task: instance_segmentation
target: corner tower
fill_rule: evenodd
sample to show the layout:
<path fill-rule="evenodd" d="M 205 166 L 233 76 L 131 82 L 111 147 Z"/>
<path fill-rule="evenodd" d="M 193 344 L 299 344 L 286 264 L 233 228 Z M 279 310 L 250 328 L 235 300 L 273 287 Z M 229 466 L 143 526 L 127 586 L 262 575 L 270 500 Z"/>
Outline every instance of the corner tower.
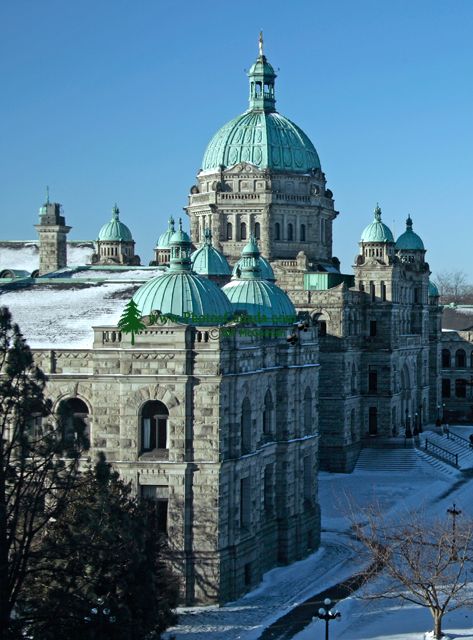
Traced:
<path fill-rule="evenodd" d="M 234 265 L 252 233 L 258 241 L 263 255 L 270 260 L 275 268 L 287 269 L 288 260 L 296 262 L 296 256 L 302 252 L 307 258 L 309 269 L 317 270 L 326 263 L 332 266 L 332 223 L 337 214 L 334 208 L 333 193 L 328 189 L 316 149 L 306 134 L 294 123 L 276 111 L 275 71 L 263 52 L 263 41 L 260 33 L 258 57 L 249 70 L 249 107 L 247 111 L 227 123 L 213 136 L 206 149 L 196 183 L 191 187 L 187 209 L 191 222 L 191 231 L 194 242 L 202 242 L 205 228 L 211 229 L 215 244 Z"/>
<path fill-rule="evenodd" d="M 66 226 L 61 204 L 57 203 L 51 203 L 49 200 L 49 188 L 48 190 L 46 203 L 39 209 L 39 224 L 34 226 L 39 235 L 39 276 L 67 267 L 67 241 L 66 237 L 72 227 Z"/>

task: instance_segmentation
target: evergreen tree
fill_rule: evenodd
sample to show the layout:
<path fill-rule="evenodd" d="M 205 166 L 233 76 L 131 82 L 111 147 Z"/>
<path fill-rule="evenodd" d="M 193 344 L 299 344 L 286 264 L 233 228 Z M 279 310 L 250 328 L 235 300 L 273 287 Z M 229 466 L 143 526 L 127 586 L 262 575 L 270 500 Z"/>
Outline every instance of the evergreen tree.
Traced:
<path fill-rule="evenodd" d="M 24 615 L 31 611 L 27 635 L 34 640 L 84 640 L 88 639 L 119 640 L 158 639 L 162 631 L 175 619 L 172 610 L 176 603 L 177 591 L 175 583 L 162 561 L 155 509 L 149 504 L 141 504 L 131 497 L 129 485 L 124 484 L 106 461 L 101 453 L 95 468 L 86 472 L 80 485 L 73 490 L 69 504 L 63 516 L 49 528 L 40 550 L 47 559 L 37 574 L 28 583 L 27 596 L 23 599 L 21 611 Z"/>
<path fill-rule="evenodd" d="M 131 344 L 134 345 L 135 343 L 134 339 L 135 333 L 145 328 L 145 325 L 141 321 L 141 314 L 132 297 L 127 304 L 118 323 L 118 328 L 127 333 L 131 333 Z"/>
<path fill-rule="evenodd" d="M 45 376 L 34 364 L 32 355 L 17 325 L 13 324 L 8 309 L 1 306 L 0 311 L 0 640 L 14 638 L 19 631 L 20 623 L 16 610 L 17 602 L 23 591 L 25 582 L 35 569 L 35 550 L 44 531 L 53 520 L 59 518 L 65 507 L 67 494 L 78 476 L 78 462 L 83 441 L 80 433 L 71 434 L 71 429 L 78 425 L 68 420 L 68 435 L 72 435 L 72 440 L 65 441 L 65 414 L 59 421 L 51 418 L 51 403 L 44 400 Z M 49 424 L 43 423 L 49 416 Z"/>

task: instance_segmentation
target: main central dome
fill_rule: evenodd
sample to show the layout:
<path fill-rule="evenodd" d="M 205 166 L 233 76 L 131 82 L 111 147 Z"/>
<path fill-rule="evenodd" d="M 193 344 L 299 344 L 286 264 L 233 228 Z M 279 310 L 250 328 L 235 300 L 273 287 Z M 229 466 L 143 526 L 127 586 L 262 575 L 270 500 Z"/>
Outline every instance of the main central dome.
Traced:
<path fill-rule="evenodd" d="M 229 167 L 242 162 L 250 163 L 261 169 L 267 168 L 286 172 L 307 173 L 312 170 L 321 168 L 320 162 L 316 149 L 306 134 L 295 124 L 285 117 L 276 112 L 274 86 L 276 75 L 273 68 L 262 53 L 262 43 L 260 40 L 260 51 L 257 59 L 248 72 L 250 83 L 250 91 L 249 110 L 224 125 L 213 137 L 208 145 L 203 158 L 202 170 L 206 172 L 218 171 L 222 167 Z"/>

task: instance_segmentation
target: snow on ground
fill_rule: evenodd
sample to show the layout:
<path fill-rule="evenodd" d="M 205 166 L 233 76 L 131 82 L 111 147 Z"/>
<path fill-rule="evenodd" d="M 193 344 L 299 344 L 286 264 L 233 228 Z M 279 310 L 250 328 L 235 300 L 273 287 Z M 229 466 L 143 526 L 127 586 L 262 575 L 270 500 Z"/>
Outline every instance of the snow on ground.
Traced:
<path fill-rule="evenodd" d="M 120 318 L 124 307 L 136 290 L 138 285 L 104 283 L 99 285 L 77 286 L 38 285 L 18 290 L 0 291 L 0 305 L 9 307 L 14 321 L 18 323 L 22 332 L 31 348 L 91 348 L 93 343 L 93 326 L 115 326 Z"/>
<path fill-rule="evenodd" d="M 0 242 L 0 270 L 6 269 L 25 270 L 31 272 L 39 268 L 39 245 L 38 241 L 24 241 Z M 67 260 L 69 266 L 78 265 L 85 265 L 90 263 L 92 255 L 94 252 L 94 247 L 91 241 L 76 241 L 67 243 Z"/>
<path fill-rule="evenodd" d="M 365 471 L 348 474 L 320 474 L 319 494 L 322 512 L 322 544 L 320 550 L 308 558 L 289 566 L 275 569 L 266 574 L 261 585 L 237 601 L 221 607 L 183 608 L 179 610 L 179 624 L 168 632 L 166 639 L 175 636 L 176 640 L 257 640 L 266 627 L 297 604 L 354 574 L 360 566 L 360 559 L 348 533 L 350 512 L 360 512 L 361 508 L 375 502 L 383 512 L 394 518 L 397 513 L 416 508 L 435 516 L 445 516 L 446 510 L 454 501 L 464 514 L 473 514 L 472 480 L 458 474 L 452 478 L 438 474 L 428 463 L 419 460 L 416 468 L 408 475 L 400 473 L 374 473 Z M 342 619 L 330 624 L 330 640 L 424 640 L 424 633 L 432 629 L 430 613 L 422 608 L 379 601 L 374 603 L 348 598 L 337 607 L 342 613 Z M 445 630 L 454 638 L 473 640 L 473 612 L 461 610 L 445 616 Z M 299 640 L 313 640 L 323 637 L 324 625 L 318 620 L 293 638 Z M 452 427 L 466 437 L 472 430 L 462 427 Z"/>

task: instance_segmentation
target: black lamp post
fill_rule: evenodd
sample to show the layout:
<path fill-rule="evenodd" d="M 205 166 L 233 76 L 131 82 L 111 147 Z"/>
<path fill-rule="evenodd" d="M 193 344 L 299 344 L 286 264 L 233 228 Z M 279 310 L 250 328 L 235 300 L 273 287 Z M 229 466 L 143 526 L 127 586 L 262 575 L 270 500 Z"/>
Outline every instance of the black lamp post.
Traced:
<path fill-rule="evenodd" d="M 329 621 L 341 617 L 341 613 L 337 611 L 332 611 L 330 608 L 332 603 L 330 599 L 326 598 L 324 601 L 324 606 L 320 608 L 317 614 L 318 618 L 325 621 L 325 640 L 329 640 Z"/>
<path fill-rule="evenodd" d="M 421 403 L 419 406 L 419 425 L 418 429 L 419 433 L 421 433 L 423 432 L 422 423 L 422 410 L 423 408 Z"/>
<path fill-rule="evenodd" d="M 456 518 L 462 513 L 461 510 L 456 509 L 455 503 L 453 503 L 453 508 L 447 509 L 447 513 L 452 516 L 452 543 L 451 556 L 451 560 L 456 561 L 458 560 L 458 556 L 456 546 Z"/>
<path fill-rule="evenodd" d="M 416 412 L 414 417 L 413 432 L 414 436 L 417 436 L 419 432 L 418 427 L 418 413 Z"/>
<path fill-rule="evenodd" d="M 406 408 L 405 414 L 406 418 L 406 422 L 405 435 L 406 438 L 411 438 L 412 436 L 412 434 L 410 422 L 410 417 L 408 413 L 408 409 Z"/>

